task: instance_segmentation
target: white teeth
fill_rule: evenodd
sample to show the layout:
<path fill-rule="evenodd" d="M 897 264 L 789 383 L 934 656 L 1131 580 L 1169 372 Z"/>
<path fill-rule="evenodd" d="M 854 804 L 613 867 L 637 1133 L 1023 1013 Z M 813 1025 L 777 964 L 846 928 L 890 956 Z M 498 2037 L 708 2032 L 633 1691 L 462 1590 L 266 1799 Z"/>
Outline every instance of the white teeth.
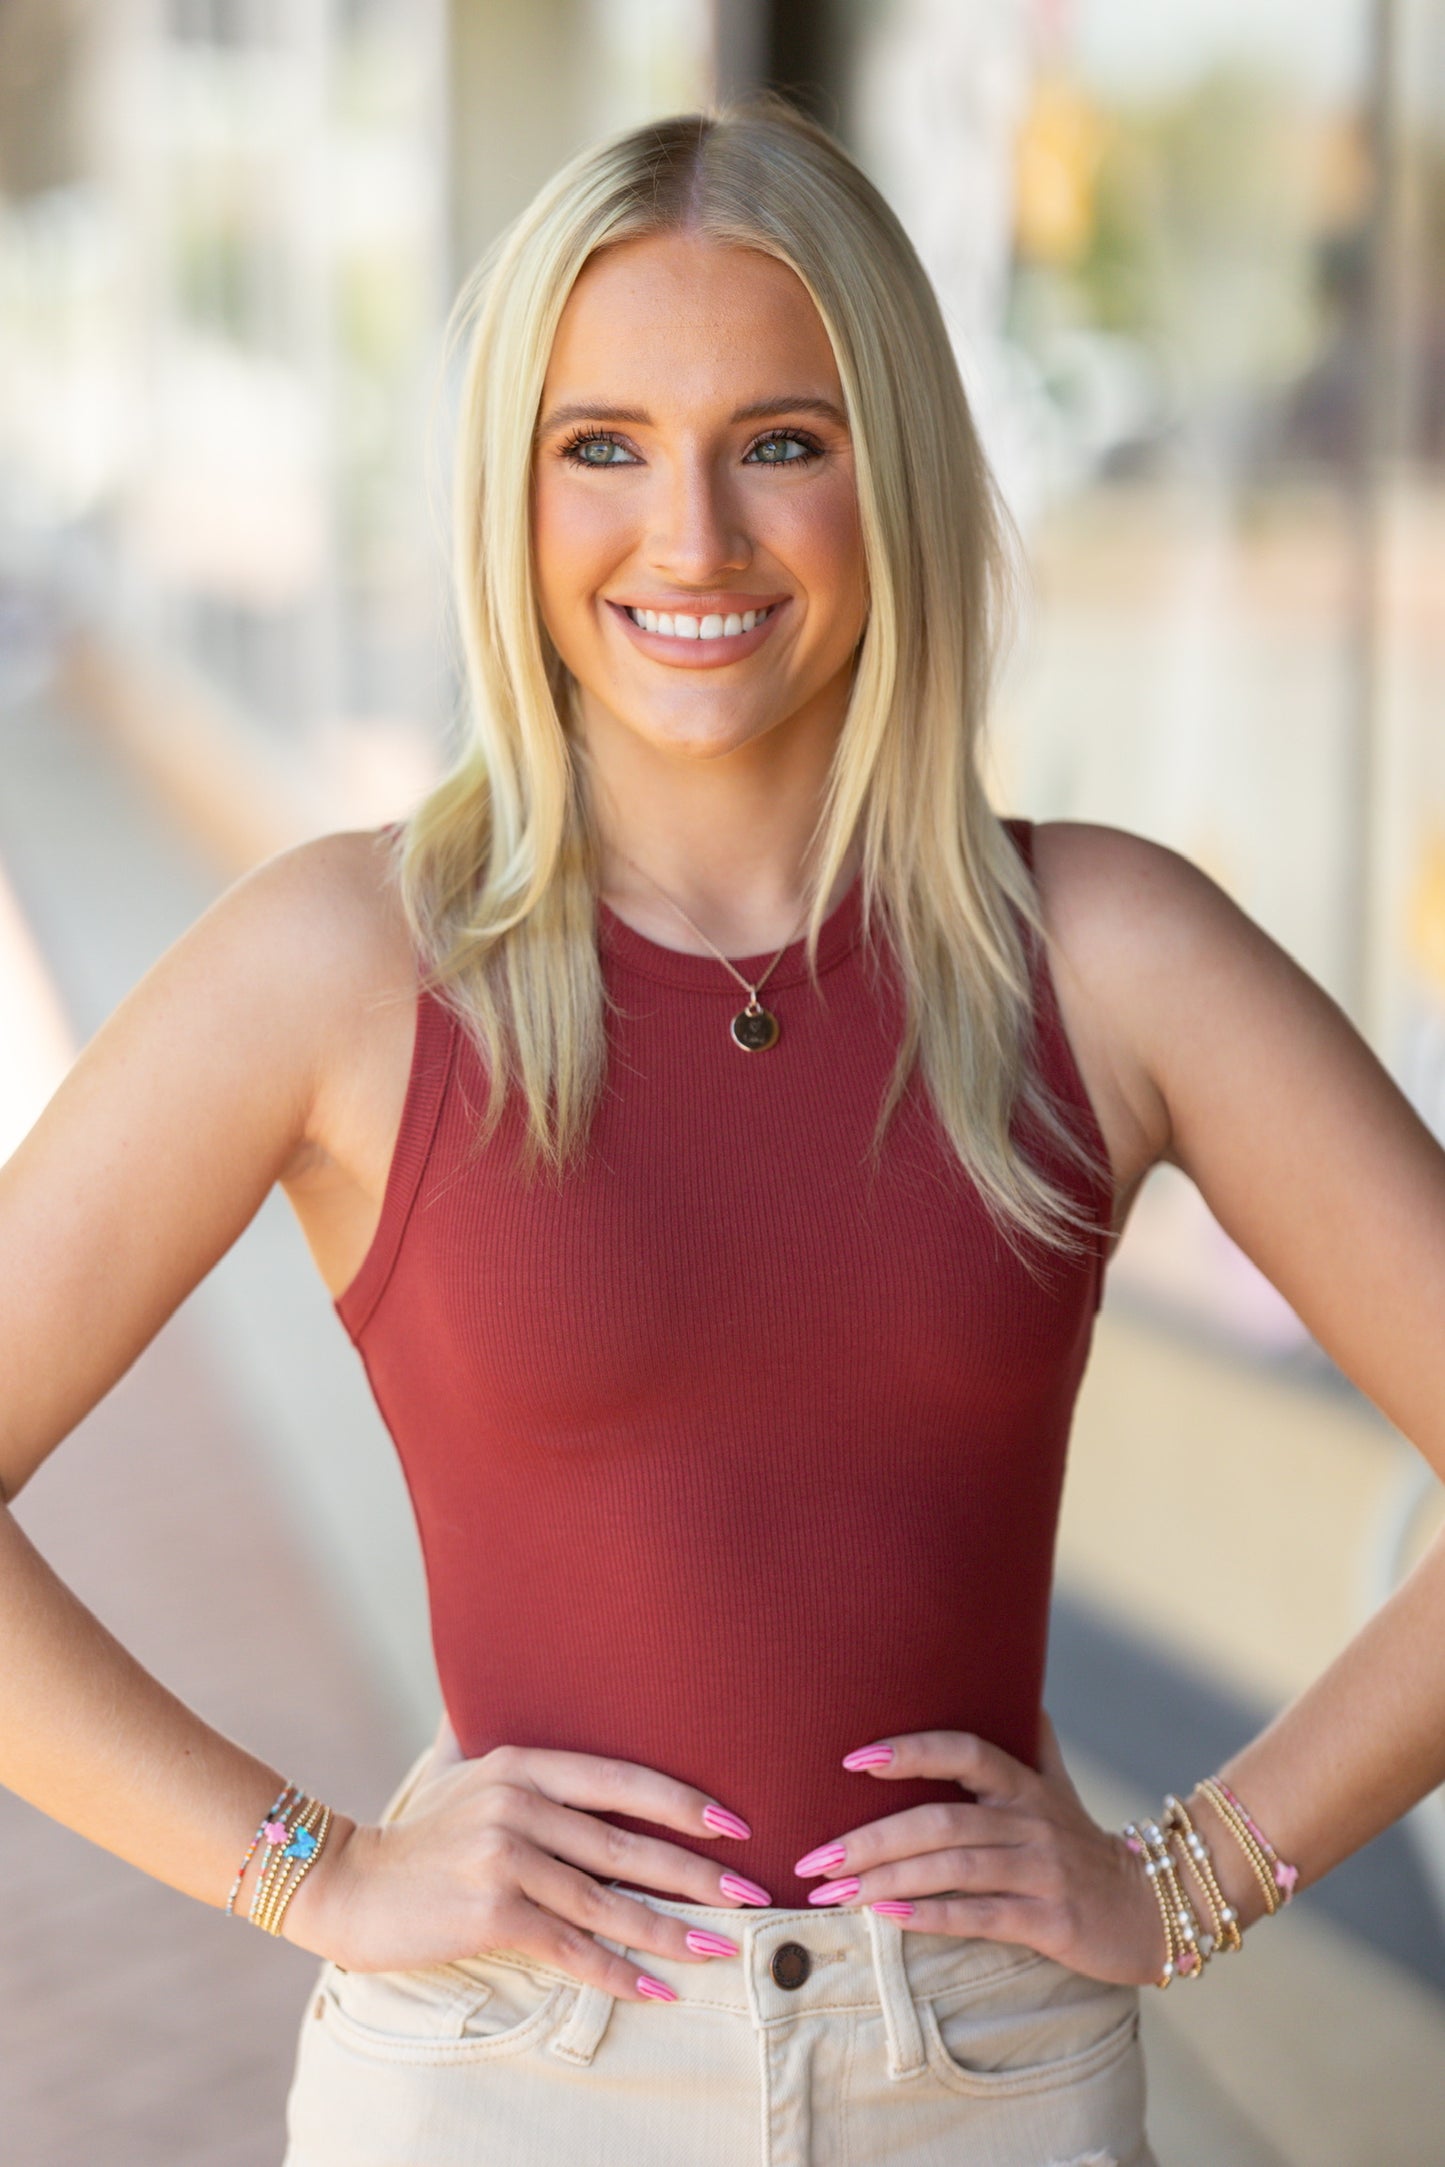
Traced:
<path fill-rule="evenodd" d="M 749 610 L 742 613 L 710 613 L 700 620 L 692 614 L 660 612 L 629 606 L 627 613 L 640 628 L 666 637 L 713 640 L 726 637 L 734 637 L 751 630 L 770 614 L 770 609 Z"/>

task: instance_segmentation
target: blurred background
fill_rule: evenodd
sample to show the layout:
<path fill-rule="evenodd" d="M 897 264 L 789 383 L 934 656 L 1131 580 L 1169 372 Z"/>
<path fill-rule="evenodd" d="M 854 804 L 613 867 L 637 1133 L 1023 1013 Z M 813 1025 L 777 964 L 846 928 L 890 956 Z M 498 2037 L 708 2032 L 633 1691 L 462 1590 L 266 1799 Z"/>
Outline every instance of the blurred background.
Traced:
<path fill-rule="evenodd" d="M 1438 1134 L 1445 1116 L 1445 0 L 397 0 L 393 0 L 0 0 L 0 1157 L 20 1139 L 80 1045 L 160 951 L 242 869 L 304 835 L 402 814 L 440 769 L 457 692 L 444 623 L 448 305 L 476 254 L 569 153 L 611 129 L 769 81 L 836 128 L 900 213 L 938 285 L 989 451 L 1030 548 L 1034 595 L 996 709 L 995 792 L 1003 810 L 1110 822 L 1170 843 L 1202 864 L 1340 1001 Z M 1113 1268 L 1079 1414 L 1060 1554 L 1050 1705 L 1090 1801 L 1117 1820 L 1216 1764 L 1317 1671 L 1406 1571 L 1442 1517 L 1418 1456 L 1332 1366 L 1179 1175 L 1152 1176 Z M 139 1656 L 211 1719 L 356 1814 L 374 1815 L 437 1712 L 411 1515 L 388 1441 L 284 1204 L 276 1200 L 19 1502 L 18 1516 L 55 1565 Z M 313 1962 L 154 1884 L 0 1797 L 0 2152 L 19 2167 L 261 2167 L 280 2158 L 282 2101 Z M 1424 2167 L 1445 2161 L 1445 1802 L 1433 1798 L 1192 1990 L 1147 1999 L 1154 2132 L 1163 2167 Z"/>

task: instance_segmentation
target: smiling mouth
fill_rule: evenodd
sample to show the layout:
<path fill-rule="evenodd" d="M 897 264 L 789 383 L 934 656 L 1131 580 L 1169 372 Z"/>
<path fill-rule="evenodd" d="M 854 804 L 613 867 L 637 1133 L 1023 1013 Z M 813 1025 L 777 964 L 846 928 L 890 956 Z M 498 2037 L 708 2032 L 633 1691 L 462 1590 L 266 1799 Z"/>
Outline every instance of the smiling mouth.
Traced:
<path fill-rule="evenodd" d="M 683 641 L 717 641 L 742 637 L 764 623 L 774 614 L 777 604 L 762 608 L 724 614 L 715 612 L 700 616 L 682 612 L 673 613 L 624 606 L 624 612 L 639 629 L 658 636 Z"/>

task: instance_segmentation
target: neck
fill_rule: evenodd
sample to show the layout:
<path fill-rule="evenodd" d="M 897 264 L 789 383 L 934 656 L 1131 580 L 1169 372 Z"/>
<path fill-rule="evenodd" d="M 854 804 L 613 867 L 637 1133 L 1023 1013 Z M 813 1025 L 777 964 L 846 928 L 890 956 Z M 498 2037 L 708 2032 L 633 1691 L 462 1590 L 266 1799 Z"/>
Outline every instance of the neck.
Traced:
<path fill-rule="evenodd" d="M 677 907 L 725 954 L 756 955 L 793 939 L 810 901 L 816 866 L 815 836 L 836 739 L 836 729 L 782 727 L 731 751 L 705 756 L 656 746 L 609 717 L 586 716 L 581 732 L 589 805 L 599 852 L 601 893 L 620 918 L 650 938 L 684 952 L 709 952 Z M 831 911 L 851 883 L 862 854 L 855 841 L 824 905 Z"/>

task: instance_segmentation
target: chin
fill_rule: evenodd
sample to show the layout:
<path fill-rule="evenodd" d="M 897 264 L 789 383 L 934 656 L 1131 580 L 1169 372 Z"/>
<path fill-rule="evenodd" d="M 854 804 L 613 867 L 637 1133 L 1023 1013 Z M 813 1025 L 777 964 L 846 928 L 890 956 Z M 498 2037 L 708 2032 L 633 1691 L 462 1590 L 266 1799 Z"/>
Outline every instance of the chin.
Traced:
<path fill-rule="evenodd" d="M 709 760 L 728 756 L 767 733 L 771 721 L 760 717 L 739 715 L 735 706 L 716 713 L 653 713 L 627 701 L 610 702 L 611 712 L 628 732 L 659 752 Z"/>

